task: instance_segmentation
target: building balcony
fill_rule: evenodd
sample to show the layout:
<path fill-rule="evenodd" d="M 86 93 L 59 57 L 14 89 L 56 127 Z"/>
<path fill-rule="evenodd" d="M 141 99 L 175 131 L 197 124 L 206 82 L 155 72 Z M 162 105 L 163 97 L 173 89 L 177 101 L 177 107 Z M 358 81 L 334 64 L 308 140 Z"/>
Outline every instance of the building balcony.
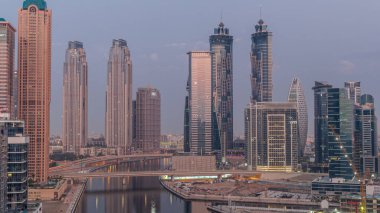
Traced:
<path fill-rule="evenodd" d="M 17 190 L 13 190 L 6 192 L 9 194 L 23 194 L 27 192 L 27 191 L 26 187 L 25 189 Z"/>

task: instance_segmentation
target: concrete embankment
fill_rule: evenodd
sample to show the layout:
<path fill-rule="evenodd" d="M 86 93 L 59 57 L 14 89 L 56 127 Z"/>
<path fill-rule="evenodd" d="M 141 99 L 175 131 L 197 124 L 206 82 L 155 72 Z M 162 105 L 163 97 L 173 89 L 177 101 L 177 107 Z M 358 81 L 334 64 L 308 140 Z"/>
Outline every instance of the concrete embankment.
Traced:
<path fill-rule="evenodd" d="M 82 197 L 86 189 L 87 185 L 88 179 L 86 178 L 77 189 L 74 195 L 74 198 L 71 203 L 69 207 L 66 212 L 67 213 L 74 213 L 76 212 Z"/>

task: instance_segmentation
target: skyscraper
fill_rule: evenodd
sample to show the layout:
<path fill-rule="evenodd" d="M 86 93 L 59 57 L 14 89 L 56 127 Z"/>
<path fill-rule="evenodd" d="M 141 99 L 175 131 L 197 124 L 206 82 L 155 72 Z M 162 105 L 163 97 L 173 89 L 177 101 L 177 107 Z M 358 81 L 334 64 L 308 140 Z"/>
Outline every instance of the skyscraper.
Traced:
<path fill-rule="evenodd" d="M 294 78 L 290 87 L 289 92 L 288 98 L 288 102 L 291 102 L 296 103 L 297 107 L 297 118 L 299 129 L 299 138 L 300 136 L 298 148 L 299 146 L 299 152 L 300 156 L 303 156 L 304 148 L 305 150 L 305 145 L 307 140 L 308 128 L 308 115 L 306 101 L 303 88 L 299 79 L 298 78 Z"/>
<path fill-rule="evenodd" d="M 227 149 L 233 149 L 233 36 L 229 35 L 229 29 L 224 27 L 224 25 L 221 21 L 218 28 L 214 28 L 214 35 L 210 35 L 210 50 L 212 53 L 212 82 L 211 80 L 212 92 L 212 149 L 221 151 L 222 158 L 224 162 L 227 153 Z"/>
<path fill-rule="evenodd" d="M 136 95 L 136 135 L 135 142 L 137 150 L 140 150 L 146 152 L 159 151 L 160 147 L 161 127 L 161 99 L 159 90 L 152 88 L 139 88 Z"/>
<path fill-rule="evenodd" d="M 329 175 L 330 178 L 337 178 L 352 179 L 354 173 L 352 165 L 353 163 L 353 124 L 354 121 L 353 116 L 353 101 L 348 97 L 346 88 L 328 88 L 327 113 L 327 123 L 328 131 L 327 135 L 328 143 Z"/>
<path fill-rule="evenodd" d="M 360 82 L 349 81 L 344 83 L 344 87 L 347 89 L 349 98 L 355 103 L 353 104 L 360 104 L 361 90 Z"/>
<path fill-rule="evenodd" d="M 273 88 L 272 79 L 272 32 L 268 31 L 267 26 L 261 18 L 258 23 L 255 27 L 256 32 L 252 34 L 251 60 L 252 69 L 251 80 L 252 93 L 251 96 L 252 100 L 258 102 L 268 102 L 272 101 L 272 92 Z"/>
<path fill-rule="evenodd" d="M 7 161 L 8 157 L 7 148 L 8 150 L 7 143 L 7 132 L 6 128 L 0 126 L 0 213 L 4 213 L 8 211 L 6 211 L 7 203 Z"/>
<path fill-rule="evenodd" d="M 287 102 L 283 103 L 265 102 L 251 102 L 245 112 L 245 135 L 247 143 L 247 161 L 249 169 L 260 171 L 286 171 L 288 172 L 297 170 L 298 160 L 298 147 L 299 141 L 297 118 L 297 107 L 296 103 L 291 103 Z"/>
<path fill-rule="evenodd" d="M 189 83 L 188 81 L 189 89 L 189 116 L 190 120 L 189 125 L 189 133 L 190 151 L 200 155 L 212 152 L 212 132 L 211 123 L 212 99 L 211 76 L 212 78 L 211 69 L 211 53 L 206 51 L 193 51 L 188 53 L 189 57 Z"/>
<path fill-rule="evenodd" d="M 109 56 L 107 78 L 106 105 L 106 123 L 105 125 L 106 129 L 105 133 L 106 137 L 106 143 L 108 147 L 112 147 L 117 149 L 118 154 L 124 154 L 130 151 L 130 147 L 132 143 L 132 63 L 129 49 L 126 41 L 122 39 L 114 40 L 113 41 Z"/>
<path fill-rule="evenodd" d="M 7 113 L 13 116 L 14 101 L 13 96 L 13 75 L 14 69 L 15 47 L 15 28 L 8 22 L 4 19 L 0 17 L 0 97 L 1 95 L 0 102 L 0 112 Z"/>
<path fill-rule="evenodd" d="M 85 51 L 81 42 L 75 41 L 70 41 L 66 53 L 63 75 L 63 121 L 62 140 L 65 152 L 70 152 L 79 155 L 81 147 L 85 146 L 87 140 L 88 130 L 87 122 L 88 120 L 88 68 Z"/>
<path fill-rule="evenodd" d="M 328 89 L 333 87 L 326 82 L 316 82 L 313 88 L 314 92 L 314 123 L 315 157 L 315 163 L 319 164 L 326 167 L 329 161 L 328 156 L 328 109 Z"/>
<path fill-rule="evenodd" d="M 373 175 L 378 176 L 378 158 L 377 135 L 377 118 L 375 114 L 374 100 L 372 95 L 365 94 L 361 96 L 361 100 L 360 105 L 355 105 L 355 130 L 354 137 L 355 141 L 354 146 L 354 157 L 355 167 L 361 175 Z"/>
<path fill-rule="evenodd" d="M 6 130 L 7 143 L 8 151 L 8 167 L 7 184 L 8 182 L 7 191 L 7 202 L 8 212 L 24 212 L 27 210 L 28 186 L 27 179 L 28 181 L 27 164 L 28 164 L 27 159 L 28 154 L 27 152 L 28 148 L 29 138 L 25 136 L 24 129 L 24 121 L 6 120 L 0 120 L 0 128 Z"/>
<path fill-rule="evenodd" d="M 24 0 L 23 7 L 19 10 L 18 37 L 18 77 L 19 81 L 18 98 L 18 107 L 19 119 L 24 120 L 26 133 L 30 138 L 28 161 L 28 174 L 38 182 L 47 182 L 50 128 L 51 69 L 51 24 L 52 12 L 48 9 L 45 0 Z"/>
<path fill-rule="evenodd" d="M 189 97 L 188 94 L 185 98 L 185 102 L 184 117 L 184 135 L 183 133 L 184 139 L 184 152 L 190 152 L 190 114 Z"/>

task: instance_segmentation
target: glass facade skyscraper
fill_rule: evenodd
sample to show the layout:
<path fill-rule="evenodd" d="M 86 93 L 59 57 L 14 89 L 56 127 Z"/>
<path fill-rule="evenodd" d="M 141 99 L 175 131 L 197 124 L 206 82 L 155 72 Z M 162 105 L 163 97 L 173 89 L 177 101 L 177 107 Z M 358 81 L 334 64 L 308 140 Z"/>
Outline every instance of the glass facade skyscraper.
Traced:
<path fill-rule="evenodd" d="M 252 71 L 251 76 L 251 82 L 252 92 L 251 97 L 253 101 L 260 102 L 268 102 L 272 101 L 272 89 L 273 91 L 272 76 L 272 32 L 269 32 L 267 26 L 261 18 L 258 23 L 255 27 L 256 32 L 251 36 L 252 41 L 251 54 L 250 56 L 251 60 Z"/>
<path fill-rule="evenodd" d="M 210 51 L 213 53 L 211 57 L 212 61 L 212 79 L 211 83 L 212 91 L 212 147 L 213 151 L 217 150 L 221 151 L 222 160 L 224 161 L 227 153 L 227 149 L 233 149 L 233 37 L 229 33 L 229 29 L 224 27 L 224 24 L 221 22 L 218 27 L 214 29 L 214 34 L 210 36 L 209 40 L 210 42 Z"/>
<path fill-rule="evenodd" d="M 316 82 L 313 88 L 314 92 L 314 131 L 315 159 L 315 163 L 326 167 L 329 161 L 328 156 L 328 125 L 328 89 L 333 87 L 326 82 Z"/>
<path fill-rule="evenodd" d="M 297 107 L 297 118 L 299 129 L 299 152 L 300 156 L 303 156 L 304 148 L 305 150 L 305 145 L 307 140 L 308 128 L 308 115 L 306 101 L 303 88 L 299 79 L 298 78 L 294 78 L 290 87 L 288 97 L 288 102 L 291 102 L 296 103 Z"/>
<path fill-rule="evenodd" d="M 327 123 L 328 131 L 327 135 L 328 143 L 329 175 L 330 178 L 337 178 L 352 179 L 354 175 L 353 166 L 353 111 L 353 101 L 348 97 L 346 88 L 328 88 L 327 113 Z"/>
<path fill-rule="evenodd" d="M 355 105 L 355 131 L 354 136 L 355 140 L 354 147 L 354 157 L 355 167 L 361 175 L 371 175 L 378 176 L 378 157 L 377 134 L 377 118 L 375 114 L 375 109 L 373 96 L 366 94 L 361 96 L 360 104 Z"/>
<path fill-rule="evenodd" d="M 189 59 L 189 79 L 188 83 L 189 89 L 189 133 L 190 151 L 199 155 L 208 154 L 212 152 L 212 129 L 211 125 L 212 99 L 211 76 L 211 53 L 206 51 L 193 51 L 188 53 Z"/>
<path fill-rule="evenodd" d="M 349 81 L 344 83 L 344 87 L 346 88 L 348 93 L 348 97 L 356 104 L 360 104 L 361 90 L 361 84 L 362 83 L 353 81 Z"/>

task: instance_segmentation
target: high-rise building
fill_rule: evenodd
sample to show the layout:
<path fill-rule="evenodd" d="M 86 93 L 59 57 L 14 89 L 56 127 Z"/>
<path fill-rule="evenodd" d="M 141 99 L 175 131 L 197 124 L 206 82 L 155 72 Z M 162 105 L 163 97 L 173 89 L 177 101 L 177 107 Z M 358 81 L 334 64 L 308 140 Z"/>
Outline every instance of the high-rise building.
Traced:
<path fill-rule="evenodd" d="M 227 153 L 227 149 L 233 149 L 233 37 L 229 33 L 229 29 L 224 27 L 224 24 L 221 22 L 218 27 L 214 29 L 214 34 L 210 36 L 209 40 L 210 42 L 210 50 L 212 53 L 212 82 L 211 80 L 212 90 L 212 149 L 221 151 L 222 160 L 224 161 Z"/>
<path fill-rule="evenodd" d="M 296 103 L 291 103 L 287 102 L 283 103 L 265 102 L 251 102 L 245 112 L 245 135 L 247 143 L 247 158 L 248 168 L 257 171 L 286 171 L 288 172 L 297 170 L 298 162 L 298 147 L 299 141 L 297 118 L 297 107 Z"/>
<path fill-rule="evenodd" d="M 136 131 L 136 115 L 137 117 L 136 112 L 136 100 L 132 100 L 132 141 L 135 147 Z"/>
<path fill-rule="evenodd" d="M 272 32 L 268 31 L 267 26 L 261 18 L 258 23 L 255 27 L 256 32 L 252 34 L 251 60 L 252 69 L 251 80 L 252 93 L 251 96 L 252 100 L 258 102 L 268 102 L 272 101 L 272 92 L 273 88 L 272 79 Z"/>
<path fill-rule="evenodd" d="M 355 115 L 354 152 L 354 161 L 356 170 L 362 175 L 371 175 L 378 176 L 378 157 L 377 134 L 377 118 L 375 114 L 374 100 L 372 95 L 365 94 L 361 96 L 360 105 L 355 105 Z"/>
<path fill-rule="evenodd" d="M 81 147 L 84 147 L 86 143 L 88 134 L 88 68 L 85 51 L 81 42 L 75 41 L 69 41 L 68 48 L 66 51 L 66 56 L 64 64 L 63 79 L 63 121 L 62 140 L 65 152 L 75 153 L 75 154 L 79 155 Z"/>
<path fill-rule="evenodd" d="M 190 115 L 189 110 L 190 112 L 189 105 L 189 96 L 186 96 L 185 101 L 184 118 L 184 148 L 184 152 L 190 152 Z"/>
<path fill-rule="evenodd" d="M 25 121 L 25 130 L 30 139 L 28 151 L 28 173 L 36 182 L 47 182 L 48 174 L 49 141 L 50 133 L 50 117 L 51 83 L 51 28 L 52 12 L 47 7 L 45 0 L 25 0 L 22 7 L 19 11 L 18 21 L 18 76 L 19 82 L 18 95 L 18 116 L 19 119 Z"/>
<path fill-rule="evenodd" d="M 6 133 L 7 141 L 8 155 L 7 166 L 8 164 L 7 172 L 8 170 L 7 179 L 7 206 L 8 212 L 26 212 L 27 208 L 28 181 L 27 164 L 27 153 L 28 148 L 29 138 L 25 136 L 24 129 L 24 121 L 4 120 L 0 120 L 0 129 L 4 129 Z"/>
<path fill-rule="evenodd" d="M 301 83 L 299 79 L 298 78 L 294 78 L 290 87 L 288 97 L 288 102 L 292 102 L 296 103 L 297 107 L 297 118 L 299 129 L 299 138 L 300 136 L 298 148 L 299 146 L 299 152 L 300 156 L 303 156 L 304 151 L 307 139 L 308 129 L 308 115 L 306 101 L 303 88 Z"/>
<path fill-rule="evenodd" d="M 13 96 L 13 75 L 14 69 L 15 47 L 15 28 L 11 24 L 11 23 L 0 17 L 0 98 L 0 112 L 8 113 L 13 116 L 14 101 Z"/>
<path fill-rule="evenodd" d="M 327 135 L 328 143 L 329 175 L 330 178 L 338 178 L 351 179 L 354 175 L 353 166 L 353 142 L 354 132 L 353 125 L 354 121 L 353 114 L 353 101 L 348 97 L 346 88 L 329 88 L 327 96 L 327 125 L 328 131 Z"/>
<path fill-rule="evenodd" d="M 189 133 L 190 151 L 200 155 L 207 154 L 212 152 L 212 132 L 211 123 L 212 99 L 211 76 L 211 53 L 206 51 L 193 51 L 188 53 L 189 57 L 189 79 L 188 83 L 189 87 L 188 92 L 189 90 Z"/>
<path fill-rule="evenodd" d="M 8 211 L 6 211 L 7 205 L 7 166 L 8 156 L 7 149 L 8 151 L 7 142 L 7 132 L 6 128 L 0 126 L 0 213 L 4 213 Z"/>
<path fill-rule="evenodd" d="M 139 88 L 136 94 L 136 136 L 135 141 L 137 150 L 145 152 L 159 151 L 160 147 L 161 127 L 161 99 L 159 90 L 152 88 Z"/>
<path fill-rule="evenodd" d="M 320 165 L 324 165 L 326 167 L 329 161 L 328 154 L 328 109 L 328 89 L 333 87 L 326 82 L 316 82 L 313 88 L 314 92 L 314 128 L 315 162 Z"/>
<path fill-rule="evenodd" d="M 13 74 L 13 86 L 12 90 L 13 96 L 13 107 L 12 111 L 11 118 L 18 118 L 18 71 L 14 71 Z"/>
<path fill-rule="evenodd" d="M 132 63 L 129 49 L 126 41 L 122 39 L 114 40 L 113 41 L 109 56 L 107 78 L 106 105 L 106 123 L 105 125 L 106 129 L 105 133 L 106 137 L 106 143 L 108 147 L 118 148 L 117 149 L 118 154 L 124 154 L 130 151 L 130 147 L 132 143 Z"/>
<path fill-rule="evenodd" d="M 344 83 L 344 87 L 346 88 L 348 92 L 348 96 L 354 103 L 355 104 L 360 104 L 361 90 L 360 82 L 349 81 Z"/>

